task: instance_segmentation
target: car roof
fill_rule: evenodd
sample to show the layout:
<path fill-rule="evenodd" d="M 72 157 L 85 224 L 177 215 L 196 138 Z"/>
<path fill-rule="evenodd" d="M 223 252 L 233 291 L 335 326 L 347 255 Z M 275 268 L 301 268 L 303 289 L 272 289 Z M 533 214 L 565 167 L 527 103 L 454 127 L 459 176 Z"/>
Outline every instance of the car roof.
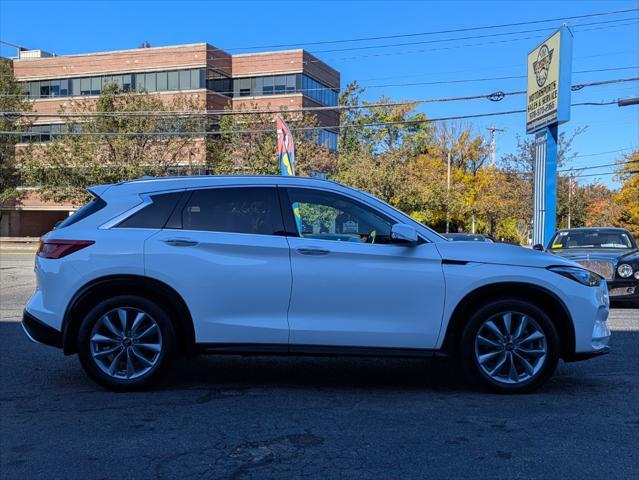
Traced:
<path fill-rule="evenodd" d="M 603 231 L 601 230 L 616 231 L 627 232 L 627 229 L 620 227 L 574 227 L 576 228 L 565 229 L 561 229 L 557 231 L 560 232 L 583 231 Z"/>
<path fill-rule="evenodd" d="M 186 189 L 203 188 L 217 186 L 275 185 L 306 186 L 331 186 L 345 188 L 349 188 L 331 180 L 307 177 L 272 175 L 199 175 L 191 176 L 143 177 L 108 185 L 100 185 L 89 187 L 88 190 L 95 195 L 100 196 L 104 195 L 108 190 L 109 194 L 131 194 L 150 193 Z"/>

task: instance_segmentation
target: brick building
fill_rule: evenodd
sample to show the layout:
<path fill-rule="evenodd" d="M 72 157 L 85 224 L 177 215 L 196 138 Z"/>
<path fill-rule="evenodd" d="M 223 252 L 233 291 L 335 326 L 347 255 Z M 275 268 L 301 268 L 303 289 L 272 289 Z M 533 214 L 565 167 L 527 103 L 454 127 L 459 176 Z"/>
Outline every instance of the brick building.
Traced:
<path fill-rule="evenodd" d="M 59 56 L 38 50 L 20 51 L 13 63 L 16 80 L 23 82 L 34 112 L 55 114 L 71 100 L 79 98 L 97 98 L 104 86 L 115 83 L 124 91 L 144 90 L 165 99 L 178 95 L 190 95 L 203 110 L 220 110 L 228 106 L 237 109 L 255 105 L 266 108 L 297 108 L 336 105 L 340 83 L 340 73 L 303 50 L 293 50 L 232 55 L 207 44 L 203 43 L 185 45 Z M 55 222 L 68 216 L 73 206 L 43 202 L 35 194 L 27 194 L 21 201 L 10 205 L 3 205 L 0 220 L 0 236 L 38 236 L 49 230 Z M 50 141 L 53 135 L 63 127 L 64 119 L 57 117 L 39 117 L 28 132 L 21 136 L 18 148 L 27 143 Z M 340 121 L 336 110 L 323 110 L 316 113 L 319 125 L 328 127 L 319 131 L 319 141 L 333 150 L 337 148 L 337 133 L 335 127 Z M 189 164 L 204 160 L 205 148 L 195 148 L 195 157 L 187 159 Z"/>

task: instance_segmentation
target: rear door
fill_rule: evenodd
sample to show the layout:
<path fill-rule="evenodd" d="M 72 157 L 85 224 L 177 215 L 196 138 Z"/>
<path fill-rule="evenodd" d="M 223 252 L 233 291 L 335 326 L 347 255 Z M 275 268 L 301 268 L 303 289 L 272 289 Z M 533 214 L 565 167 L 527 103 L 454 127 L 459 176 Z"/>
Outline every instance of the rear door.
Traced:
<path fill-rule="evenodd" d="M 193 318 L 197 343 L 256 344 L 287 344 L 289 331 L 287 317 L 291 286 L 289 248 L 284 233 L 276 186 L 247 186 L 243 187 L 221 187 L 195 190 L 179 205 L 163 230 L 147 240 L 145 248 L 145 273 L 172 286 L 185 300 Z"/>

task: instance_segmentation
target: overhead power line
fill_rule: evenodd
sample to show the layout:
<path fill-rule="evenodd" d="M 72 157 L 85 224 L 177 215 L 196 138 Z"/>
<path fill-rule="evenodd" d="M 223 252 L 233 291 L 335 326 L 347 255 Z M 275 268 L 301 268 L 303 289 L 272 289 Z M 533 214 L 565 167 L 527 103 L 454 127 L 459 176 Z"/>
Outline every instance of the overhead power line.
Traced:
<path fill-rule="evenodd" d="M 613 166 L 622 167 L 627 164 L 634 163 L 639 163 L 639 160 L 627 160 L 629 161 L 595 165 L 580 167 L 574 167 L 557 170 L 557 171 L 562 173 L 567 172 L 579 172 L 583 170 L 588 170 L 601 168 Z"/>
<path fill-rule="evenodd" d="M 588 154 L 578 155 L 572 158 L 579 158 L 595 156 L 603 155 L 607 154 L 623 152 L 629 150 L 639 150 L 639 147 L 624 147 L 624 148 L 613 150 Z"/>
<path fill-rule="evenodd" d="M 314 54 L 361 50 L 380 49 L 390 48 L 413 45 L 444 43 L 465 40 L 472 40 L 484 38 L 488 38 L 529 33 L 548 32 L 555 31 L 557 27 L 547 27 L 543 28 L 513 31 L 507 32 L 493 33 L 481 35 L 459 37 L 408 42 L 388 44 L 384 44 L 359 46 L 335 49 L 320 50 L 316 50 L 312 52 Z M 602 25 L 604 24 L 619 23 L 626 21 L 636 21 L 638 17 L 625 18 L 600 22 L 584 23 L 572 26 L 576 28 L 585 26 Z"/>
<path fill-rule="evenodd" d="M 597 177 L 613 175 L 617 175 L 620 173 L 618 172 L 606 172 L 602 173 L 586 174 L 573 175 L 573 178 L 592 177 Z M 639 173 L 639 168 L 638 170 L 627 172 L 627 174 L 634 174 Z"/>
<path fill-rule="evenodd" d="M 362 123 L 335 125 L 310 126 L 306 127 L 291 127 L 290 130 L 297 131 L 330 130 L 335 129 L 358 128 L 371 128 L 395 125 L 414 125 L 447 121 L 500 116 L 515 114 L 520 113 L 526 113 L 525 109 L 514 110 L 444 117 L 382 122 Z M 182 131 L 144 132 L 57 132 L 53 135 L 60 136 L 159 136 L 192 136 L 196 137 L 232 134 L 273 133 L 275 128 L 263 128 L 265 129 L 242 130 L 214 131 L 192 131 L 188 132 Z M 600 103 L 573 103 L 572 106 L 601 106 L 615 104 L 617 102 L 604 102 Z M 33 133 L 28 131 L 0 131 L 0 135 L 14 135 Z M 264 124 L 267 122 L 260 122 Z"/>
<path fill-rule="evenodd" d="M 347 57 L 337 57 L 329 58 L 325 60 L 355 60 L 361 58 L 402 55 L 414 53 L 421 53 L 459 48 L 469 48 L 479 46 L 490 45 L 540 38 L 546 35 L 529 35 L 523 37 L 511 38 L 504 40 L 457 45 L 430 49 L 408 50 Z M 577 33 L 635 25 L 638 23 L 636 18 L 632 19 L 625 18 L 610 21 L 594 22 L 586 25 L 602 25 L 591 28 L 582 28 L 578 25 L 574 25 L 573 32 Z M 282 53 L 280 52 L 256 52 L 256 57 L 235 57 L 234 61 L 246 64 L 256 64 L 273 61 L 261 53 Z M 96 52 L 95 56 L 107 56 L 111 59 L 122 58 L 131 58 L 131 53 Z M 230 56 L 209 56 L 194 63 L 204 63 L 208 61 L 230 61 Z M 317 63 L 326 63 L 322 60 L 316 59 L 308 59 L 295 63 L 301 65 Z M 512 35 L 525 32 L 511 32 L 480 36 L 484 38 L 506 35 Z M 152 55 L 166 55 L 166 52 L 154 52 L 144 52 L 145 57 Z M 50 68 L 50 65 L 31 65 L 29 69 Z M 102 63 L 93 63 L 84 62 L 81 66 L 103 66 Z M 464 40 L 465 36 L 455 39 L 447 39 L 444 43 Z M 222 71 L 228 71 L 222 64 L 214 67 Z M 53 59 L 66 58 L 64 56 L 46 58 L 47 62 Z M 388 48 L 396 45 L 378 46 L 378 48 Z M 314 52 L 310 51 L 309 54 L 314 55 L 321 52 Z M 530 30 L 531 34 L 539 30 Z M 555 29 L 540 29 L 549 31 Z M 68 58 L 75 58 L 71 54 Z M 609 25 L 612 21 L 615 25 Z"/>
<path fill-rule="evenodd" d="M 377 40 L 388 40 L 392 39 L 434 35 L 475 31 L 490 29 L 514 27 L 518 26 L 545 23 L 554 22 L 558 22 L 618 14 L 632 12 L 639 10 L 639 8 L 624 9 L 573 16 L 551 18 L 517 22 L 458 28 L 442 30 L 390 35 L 361 37 L 343 39 L 312 41 L 314 42 L 303 42 L 242 47 L 224 48 L 224 50 L 232 51 L 247 50 L 253 50 L 269 48 L 284 48 L 314 45 L 336 44 Z"/>
<path fill-rule="evenodd" d="M 148 111 L 126 112 L 66 112 L 50 113 L 28 112 L 0 112 L 1 116 L 16 117 L 59 118 L 103 117 L 116 116 L 202 116 L 243 115 L 258 114 L 327 111 L 353 110 L 360 109 L 415 105 L 426 103 L 438 103 L 443 102 L 466 101 L 486 98 L 493 101 L 499 101 L 508 96 L 526 94 L 524 90 L 505 92 L 500 91 L 487 94 L 457 97 L 409 100 L 411 101 L 366 103 L 359 105 L 345 105 L 295 108 L 289 109 L 276 108 L 268 109 L 188 111 Z M 629 77 L 631 78 L 612 79 L 573 85 L 573 90 L 580 90 L 587 87 L 617 83 L 624 83 L 634 81 L 639 81 L 639 77 Z M 606 103 L 596 102 L 588 102 L 578 103 L 572 105 L 600 105 L 617 104 L 617 99 Z"/>

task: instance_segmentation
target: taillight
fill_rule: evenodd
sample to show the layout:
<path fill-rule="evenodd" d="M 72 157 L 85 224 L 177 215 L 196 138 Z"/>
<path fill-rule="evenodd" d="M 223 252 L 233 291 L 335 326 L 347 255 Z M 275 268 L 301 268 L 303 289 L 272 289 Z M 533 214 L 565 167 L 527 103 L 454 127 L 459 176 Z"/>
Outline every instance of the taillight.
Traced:
<path fill-rule="evenodd" d="M 93 244 L 95 243 L 94 241 L 78 240 L 41 240 L 37 255 L 44 258 L 51 259 L 59 259 Z"/>

